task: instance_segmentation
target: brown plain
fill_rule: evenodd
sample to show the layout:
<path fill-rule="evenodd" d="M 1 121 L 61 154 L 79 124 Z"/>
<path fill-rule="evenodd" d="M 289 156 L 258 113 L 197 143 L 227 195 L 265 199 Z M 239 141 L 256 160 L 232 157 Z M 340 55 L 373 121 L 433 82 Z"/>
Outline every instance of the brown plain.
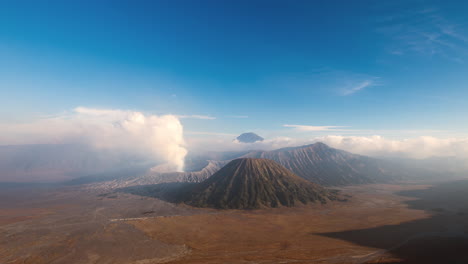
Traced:
<path fill-rule="evenodd" d="M 246 211 L 221 211 L 217 214 L 210 214 L 131 221 L 130 223 L 153 238 L 170 244 L 185 245 L 192 249 L 192 253 L 172 263 L 246 263 L 250 261 L 258 263 L 356 263 L 349 261 L 374 252 L 379 249 L 361 246 L 342 240 L 326 237 L 322 233 L 369 228 L 385 225 L 397 225 L 403 222 L 429 217 L 429 214 L 423 211 L 409 209 L 401 202 L 408 199 L 391 194 L 395 191 L 410 188 L 426 188 L 427 186 L 368 185 L 364 187 L 353 187 L 346 189 L 354 195 L 350 202 L 335 202 L 325 205 L 306 206 L 297 208 L 287 208 Z M 387 242 L 389 247 L 398 242 L 389 238 Z"/>
<path fill-rule="evenodd" d="M 30 192 L 0 193 L 0 231 L 0 263 L 18 264 L 73 263 L 88 264 L 225 263 L 345 263 L 361 264 L 378 263 L 468 263 L 468 181 L 437 185 L 406 184 L 396 185 L 363 185 L 343 188 L 342 192 L 351 196 L 347 202 L 330 202 L 324 205 L 312 204 L 300 207 L 253 210 L 225 210 L 203 209 L 171 204 L 154 198 L 122 193 L 104 193 L 83 187 L 60 189 L 34 194 Z"/>

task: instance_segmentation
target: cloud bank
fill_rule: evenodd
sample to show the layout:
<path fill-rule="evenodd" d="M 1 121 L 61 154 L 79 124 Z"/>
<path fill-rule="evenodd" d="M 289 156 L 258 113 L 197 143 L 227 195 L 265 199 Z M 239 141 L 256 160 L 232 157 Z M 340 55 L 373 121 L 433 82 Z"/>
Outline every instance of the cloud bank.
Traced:
<path fill-rule="evenodd" d="M 346 126 L 319 126 L 301 125 L 294 125 L 286 124 L 282 126 L 284 127 L 293 128 L 299 131 L 312 131 L 316 132 L 321 131 L 346 131 L 346 129 L 342 129 Z"/>
<path fill-rule="evenodd" d="M 201 134 L 193 134 L 196 135 L 208 135 L 208 137 L 190 137 L 186 138 L 188 147 L 191 152 L 197 153 L 210 152 L 235 151 L 258 150 L 271 150 L 286 147 L 300 146 L 311 142 L 310 140 L 298 139 L 287 137 L 277 137 L 269 139 L 266 139 L 252 143 L 242 143 L 235 139 L 239 135 L 231 134 L 198 132 Z M 187 134 L 191 135 L 194 133 L 189 133 Z"/>
<path fill-rule="evenodd" d="M 358 136 L 339 136 L 331 135 L 318 138 L 314 138 L 314 141 L 320 141 L 333 147 L 364 155 L 375 156 L 389 156 L 413 158 L 420 159 L 438 156 L 452 156 L 464 159 L 468 159 L 468 138 L 439 138 L 427 136 L 423 136 L 400 140 L 395 140 L 389 139 L 379 136 L 362 137 Z"/>
<path fill-rule="evenodd" d="M 223 137 L 199 139 L 191 138 L 187 139 L 190 151 L 234 151 L 257 150 L 270 150 L 287 147 L 292 147 L 315 143 L 316 142 L 322 142 L 332 147 L 367 156 L 382 157 L 393 157 L 421 159 L 438 156 L 438 157 L 451 156 L 463 159 L 468 159 L 468 138 L 441 138 L 426 136 L 415 137 L 401 140 L 391 139 L 380 136 L 350 136 L 328 135 L 310 138 L 300 138 L 278 137 L 267 139 L 261 142 L 250 143 L 250 144 L 236 142 L 231 138 L 227 136 Z"/>
<path fill-rule="evenodd" d="M 82 107 L 77 107 L 71 112 L 52 117 L 36 120 L 32 122 L 20 124 L 0 124 L 0 145 L 35 144 L 70 144 L 87 145 L 98 151 L 110 151 L 116 153 L 124 153 L 128 156 L 134 157 L 158 164 L 165 163 L 166 167 L 172 170 L 182 171 L 184 166 L 184 159 L 187 152 L 183 135 L 183 127 L 178 117 L 171 115 L 151 115 L 136 111 L 108 109 L 98 109 Z"/>
<path fill-rule="evenodd" d="M 210 120 L 214 120 L 217 118 L 215 117 L 204 115 L 179 115 L 176 117 L 183 119 L 197 119 Z"/>

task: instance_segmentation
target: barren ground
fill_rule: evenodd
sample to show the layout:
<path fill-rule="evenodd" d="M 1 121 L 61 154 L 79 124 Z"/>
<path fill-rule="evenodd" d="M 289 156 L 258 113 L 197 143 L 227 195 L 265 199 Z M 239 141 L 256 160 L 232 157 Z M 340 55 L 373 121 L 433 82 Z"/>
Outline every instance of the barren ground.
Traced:
<path fill-rule="evenodd" d="M 466 235 L 468 224 L 468 181 L 429 185 L 415 184 L 389 185 L 366 185 L 343 188 L 343 192 L 352 196 L 348 202 L 335 202 L 324 205 L 315 204 L 296 208 L 286 208 L 246 211 L 197 209 L 185 206 L 171 204 L 154 198 L 122 193 L 107 193 L 76 187 L 42 190 L 19 189 L 0 192 L 0 263 L 217 263 L 468 263 L 468 239 Z"/>

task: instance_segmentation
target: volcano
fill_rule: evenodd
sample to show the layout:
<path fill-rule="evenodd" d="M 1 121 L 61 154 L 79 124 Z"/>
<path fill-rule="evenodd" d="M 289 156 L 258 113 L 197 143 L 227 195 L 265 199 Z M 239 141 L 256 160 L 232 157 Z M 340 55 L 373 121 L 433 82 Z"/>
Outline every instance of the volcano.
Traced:
<path fill-rule="evenodd" d="M 335 199 L 335 193 L 331 192 L 319 185 L 303 179 L 272 160 L 267 159 L 247 158 L 242 158 L 231 161 L 208 179 L 193 186 L 183 199 L 186 204 L 197 207 L 210 207 L 222 209 L 253 209 L 269 207 L 292 206 L 314 202 L 326 203 L 327 201 Z"/>

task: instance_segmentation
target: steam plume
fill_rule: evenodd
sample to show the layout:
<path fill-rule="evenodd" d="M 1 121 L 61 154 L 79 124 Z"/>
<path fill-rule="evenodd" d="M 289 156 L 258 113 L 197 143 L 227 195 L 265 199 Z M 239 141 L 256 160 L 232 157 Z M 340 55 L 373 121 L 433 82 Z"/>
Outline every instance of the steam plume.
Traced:
<path fill-rule="evenodd" d="M 53 143 L 66 144 L 86 144 L 97 150 L 108 150 L 130 154 L 159 164 L 164 163 L 166 168 L 171 170 L 182 171 L 184 167 L 184 159 L 187 152 L 183 136 L 183 126 L 175 115 L 150 115 L 135 111 L 104 109 L 97 109 L 82 107 L 77 107 L 71 113 L 63 114 L 53 117 L 46 118 L 23 124 L 9 124 L 0 125 L 2 132 L 0 136 L 0 145 L 27 144 L 49 144 Z"/>

